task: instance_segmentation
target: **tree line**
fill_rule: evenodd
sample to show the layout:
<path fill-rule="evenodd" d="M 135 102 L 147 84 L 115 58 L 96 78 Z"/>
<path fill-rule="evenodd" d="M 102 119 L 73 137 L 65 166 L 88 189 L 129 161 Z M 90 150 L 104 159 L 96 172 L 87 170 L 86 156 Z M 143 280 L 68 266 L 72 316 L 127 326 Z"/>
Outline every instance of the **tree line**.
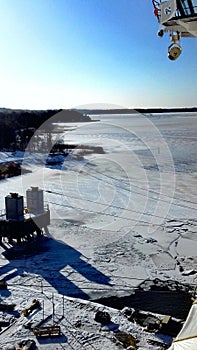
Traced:
<path fill-rule="evenodd" d="M 4 108 L 0 108 L 0 150 L 10 148 L 10 145 L 16 144 L 16 137 L 20 130 L 28 130 L 30 130 L 26 132 L 31 138 L 31 131 L 37 129 L 44 123 L 49 120 L 48 128 L 51 128 L 51 123 L 50 118 L 54 116 L 53 121 L 60 122 L 68 122 L 89 121 L 91 120 L 88 116 L 84 115 L 77 111 L 71 110 L 18 110 L 8 109 Z"/>

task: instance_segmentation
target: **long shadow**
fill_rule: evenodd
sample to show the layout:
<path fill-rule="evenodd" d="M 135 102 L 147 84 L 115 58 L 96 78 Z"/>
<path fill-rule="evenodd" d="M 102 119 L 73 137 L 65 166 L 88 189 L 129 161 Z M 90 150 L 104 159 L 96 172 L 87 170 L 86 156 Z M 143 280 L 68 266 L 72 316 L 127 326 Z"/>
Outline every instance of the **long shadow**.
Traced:
<path fill-rule="evenodd" d="M 51 343 L 55 345 L 56 344 L 64 344 L 68 342 L 68 340 L 66 336 L 62 334 L 63 335 L 58 336 L 54 338 L 48 337 L 50 338 L 46 338 L 45 336 L 45 339 L 39 338 L 37 338 L 37 340 L 40 345 L 45 344 L 51 344 Z M 64 350 L 64 347 L 63 348 Z"/>
<path fill-rule="evenodd" d="M 71 281 L 73 272 L 77 272 L 84 277 L 87 281 L 110 286 L 110 278 L 82 259 L 82 256 L 80 252 L 68 245 L 60 241 L 57 241 L 48 237 L 42 237 L 41 239 L 24 247 L 8 249 L 3 253 L 6 259 L 10 260 L 8 264 L 0 268 L 0 275 L 7 274 L 5 278 L 7 282 L 17 275 L 24 275 L 24 273 L 30 273 L 39 275 L 60 293 L 68 296 L 79 297 L 85 299 L 89 299 L 88 294 L 87 294 Z M 38 287 L 38 279 L 36 279 L 36 285 L 32 282 L 32 288 L 36 287 L 41 288 L 41 283 Z M 62 269 L 67 269 L 67 276 L 61 273 Z M 43 281 L 43 289 L 47 283 Z M 31 280 L 27 282 L 31 284 Z"/>

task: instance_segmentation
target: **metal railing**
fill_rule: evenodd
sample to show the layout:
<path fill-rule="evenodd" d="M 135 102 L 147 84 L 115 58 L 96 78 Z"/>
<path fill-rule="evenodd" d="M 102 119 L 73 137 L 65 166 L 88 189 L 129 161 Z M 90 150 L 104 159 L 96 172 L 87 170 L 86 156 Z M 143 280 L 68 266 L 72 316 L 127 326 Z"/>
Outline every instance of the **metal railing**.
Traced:
<path fill-rule="evenodd" d="M 28 208 L 24 208 L 24 218 L 26 219 L 35 217 L 37 215 L 43 214 L 41 213 L 34 214 L 28 211 L 25 210 Z M 6 211 L 5 209 L 1 209 L 0 212 L 0 220 L 6 220 Z M 44 209 L 43 213 L 45 213 L 49 211 L 49 206 L 47 203 L 44 207 Z"/>
<path fill-rule="evenodd" d="M 197 0 L 175 0 L 176 5 L 177 9 L 175 13 L 173 18 L 176 19 L 178 19 L 190 17 L 197 16 Z M 153 5 L 154 9 L 154 13 L 160 23 L 161 15 L 161 9 L 160 5 L 163 3 L 167 3 L 167 1 L 165 0 L 152 0 Z M 171 9 L 170 2 L 169 4 L 169 9 L 167 6 L 166 11 L 167 12 L 168 10 L 170 14 Z"/>
<path fill-rule="evenodd" d="M 6 215 L 6 213 L 5 209 L 1 209 L 0 212 L 0 220 L 4 220 Z"/>

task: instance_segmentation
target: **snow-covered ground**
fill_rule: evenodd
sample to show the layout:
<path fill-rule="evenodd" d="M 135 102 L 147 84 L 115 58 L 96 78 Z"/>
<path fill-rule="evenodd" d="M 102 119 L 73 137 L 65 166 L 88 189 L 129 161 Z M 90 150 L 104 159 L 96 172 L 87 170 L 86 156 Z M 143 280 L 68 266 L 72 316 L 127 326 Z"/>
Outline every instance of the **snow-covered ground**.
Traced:
<path fill-rule="evenodd" d="M 1 247 L 0 266 L 1 276 L 6 278 L 8 289 L 1 292 L 1 302 L 15 302 L 18 314 L 35 298 L 45 305 L 48 322 L 52 322 L 52 294 L 54 297 L 55 317 L 59 318 L 63 333 L 60 339 L 37 342 L 38 349 L 121 349 L 121 345 L 114 341 L 114 331 L 119 329 L 131 334 L 140 341 L 138 349 L 158 349 L 162 347 L 149 345 L 148 339 L 155 337 L 127 320 L 121 311 L 109 309 L 112 319 L 111 327 L 101 327 L 94 319 L 94 315 L 99 306 L 89 301 L 100 297 L 129 295 L 144 281 L 158 278 L 162 280 L 174 280 L 195 285 L 197 276 L 196 238 L 197 226 L 196 214 L 197 174 L 197 137 L 197 114 L 175 114 L 157 115 L 146 117 L 142 115 L 111 115 L 93 116 L 101 122 L 78 124 L 75 130 L 63 132 L 66 125 L 61 125 L 64 142 L 103 147 L 104 154 L 89 153 L 79 147 L 59 166 L 46 166 L 47 155 L 25 152 L 24 167 L 33 171 L 20 177 L 5 179 L 0 182 L 0 207 L 4 208 L 4 197 L 10 192 L 18 192 L 25 196 L 25 190 L 31 186 L 38 186 L 44 190 L 45 202 L 49 204 L 51 212 L 51 223 L 48 236 L 29 252 L 11 260 Z M 21 315 L 11 327 L 0 334 L 0 350 L 11 350 L 13 345 L 19 340 L 27 338 L 36 339 L 31 331 L 23 326 L 29 320 Z M 44 318 L 41 309 L 28 317 L 34 325 Z M 1 153 L 1 161 L 13 159 L 13 155 Z M 63 300 L 65 295 L 65 316 L 61 320 Z M 22 154 L 15 154 L 14 159 L 21 158 Z M 83 324 L 79 327 L 76 326 L 78 319 Z M 0 317 L 9 317 L 3 313 Z"/>

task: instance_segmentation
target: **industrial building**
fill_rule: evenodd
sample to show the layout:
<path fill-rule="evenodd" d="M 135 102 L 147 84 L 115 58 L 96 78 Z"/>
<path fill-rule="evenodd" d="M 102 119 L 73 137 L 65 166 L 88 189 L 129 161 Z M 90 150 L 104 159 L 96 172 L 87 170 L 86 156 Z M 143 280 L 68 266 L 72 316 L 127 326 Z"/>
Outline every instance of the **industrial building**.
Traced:
<path fill-rule="evenodd" d="M 46 233 L 49 231 L 47 227 L 50 223 L 50 211 L 48 206 L 44 207 L 44 200 L 43 191 L 37 187 L 32 187 L 26 191 L 26 207 L 24 201 L 24 197 L 16 193 L 11 193 L 5 197 L 5 209 L 1 211 L 0 218 L 0 242 L 7 241 L 11 244 L 21 244 L 25 241 L 29 241 L 38 237 L 43 233 L 43 228 Z"/>

